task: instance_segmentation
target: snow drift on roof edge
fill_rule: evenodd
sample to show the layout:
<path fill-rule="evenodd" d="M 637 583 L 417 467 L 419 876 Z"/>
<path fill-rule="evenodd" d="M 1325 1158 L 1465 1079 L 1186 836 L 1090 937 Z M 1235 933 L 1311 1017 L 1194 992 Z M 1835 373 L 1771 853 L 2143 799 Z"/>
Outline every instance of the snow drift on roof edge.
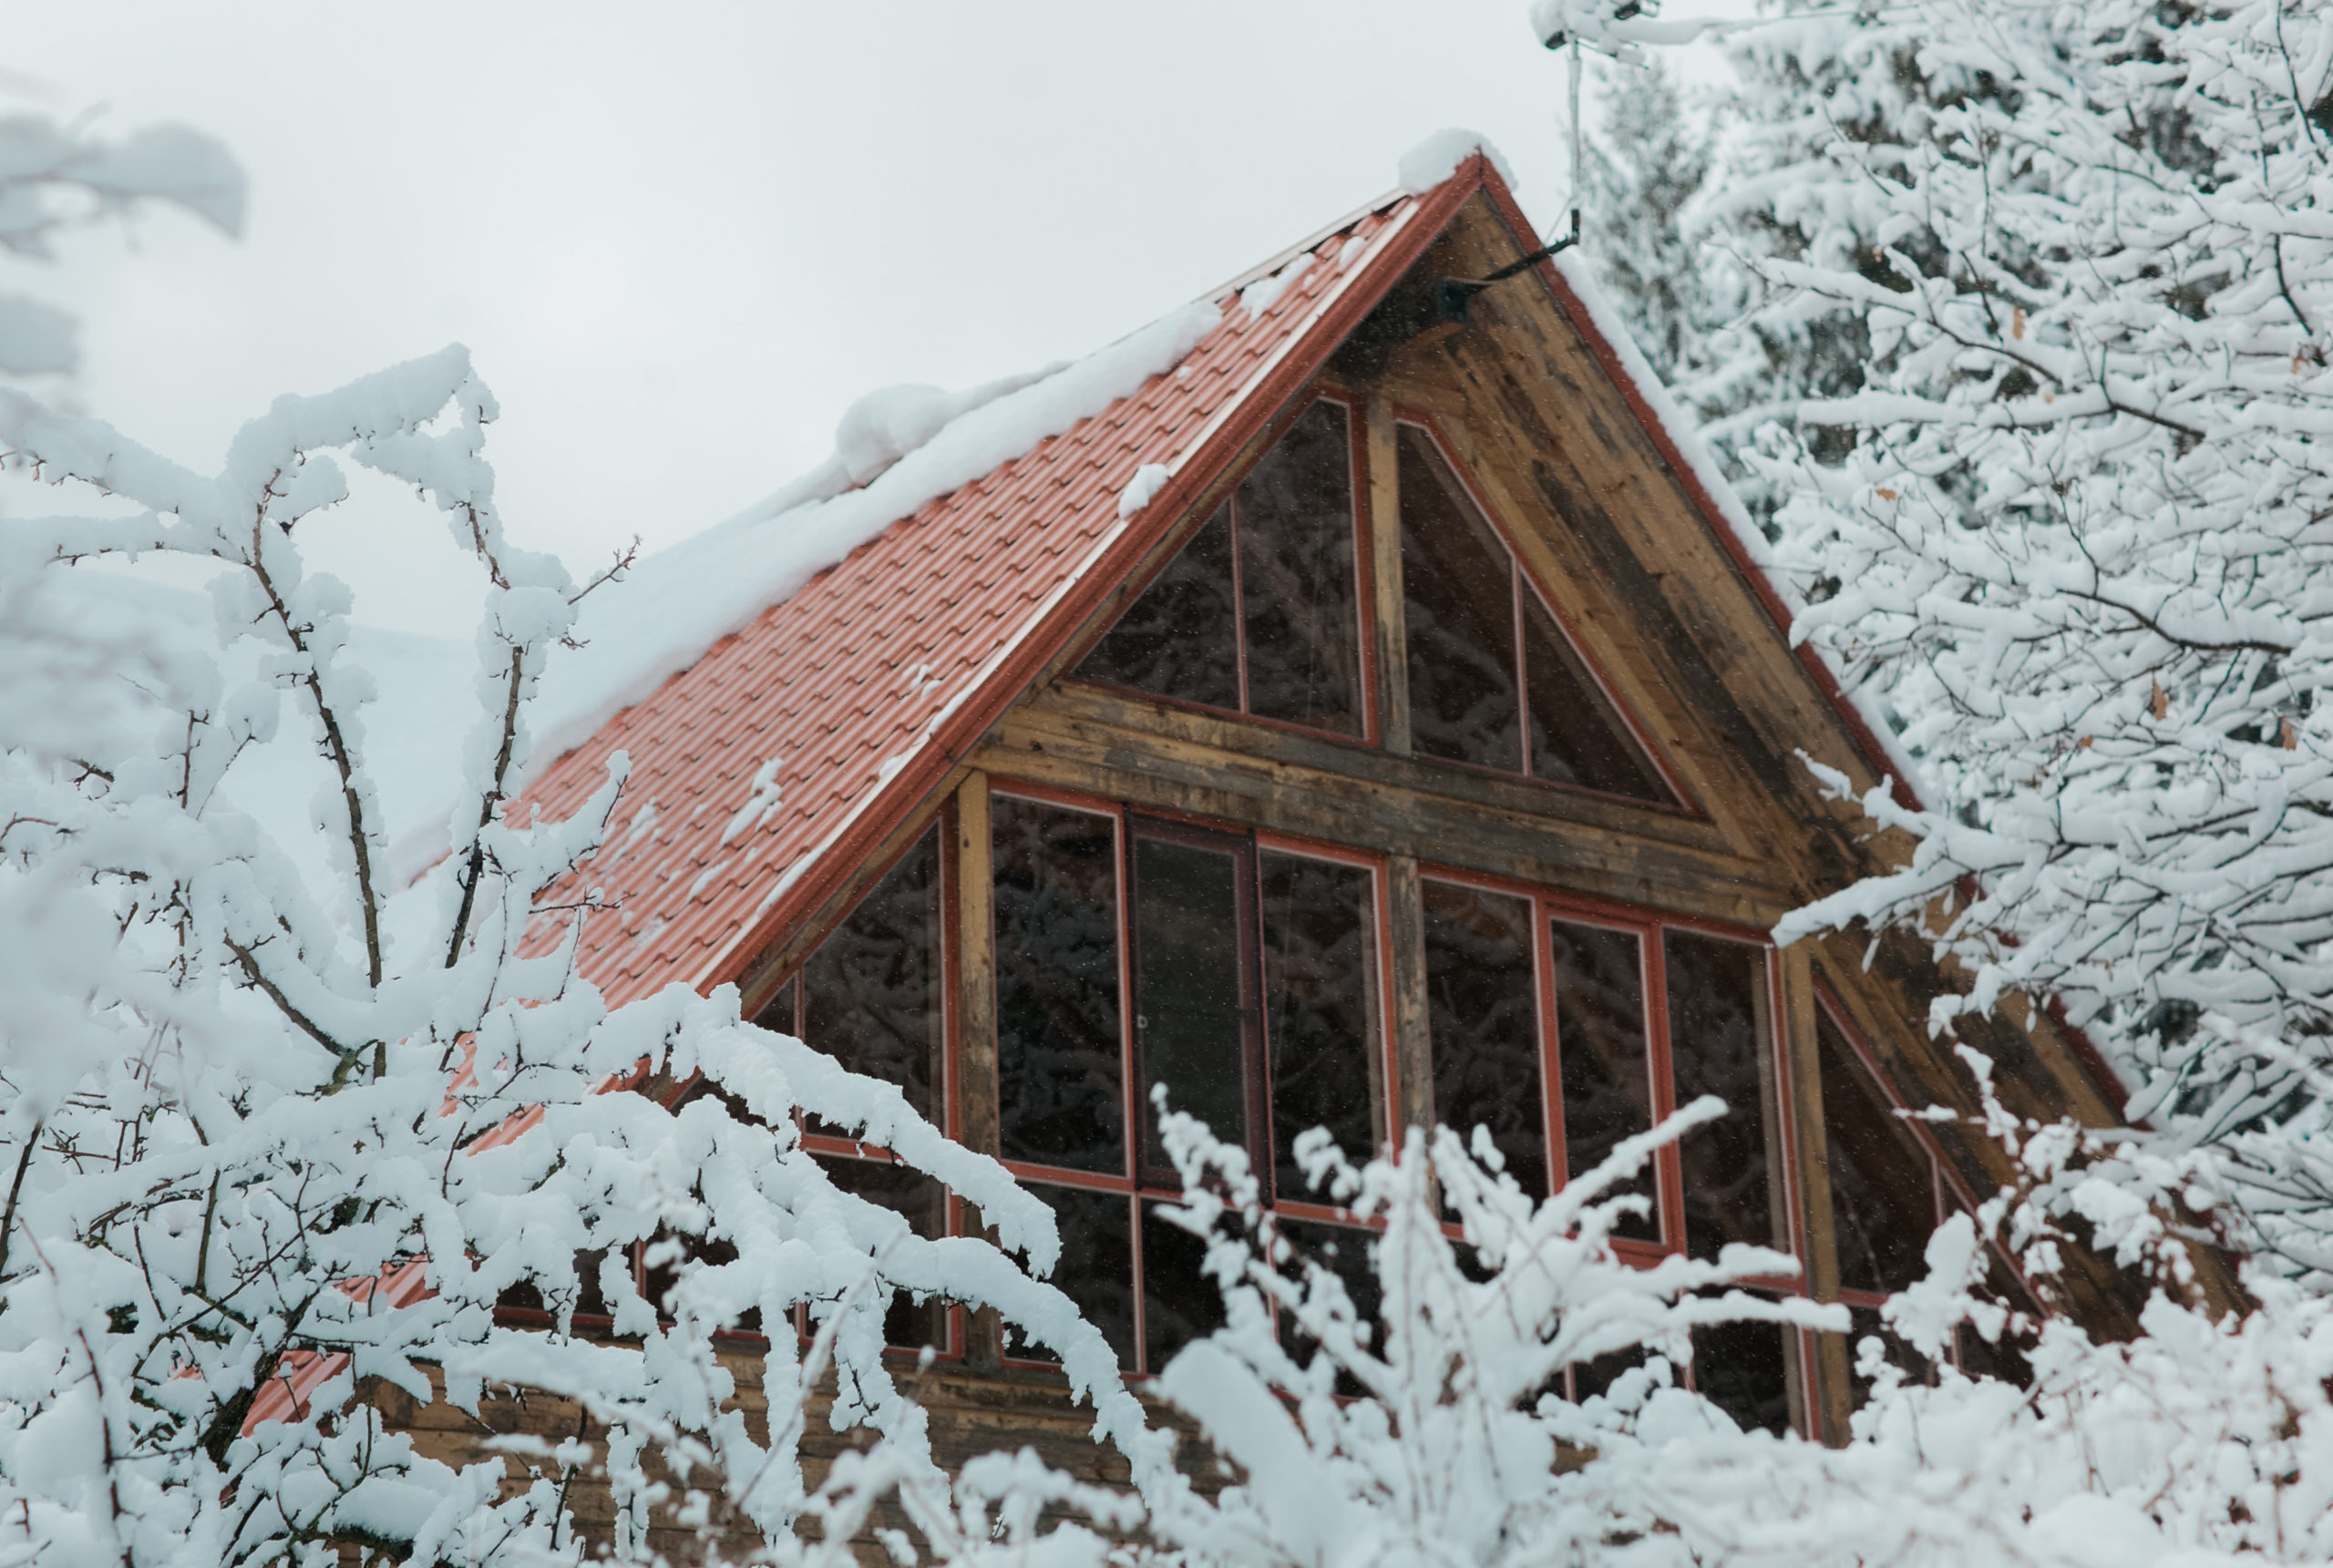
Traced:
<path fill-rule="evenodd" d="M 553 651 L 534 712 L 530 774 L 590 737 L 620 711 L 642 700 L 734 632 L 891 525 L 1098 414 L 1180 362 L 1221 320 L 1218 305 L 1203 300 L 1176 311 L 1086 358 L 951 395 L 928 388 L 895 389 L 856 403 L 838 428 L 837 455 L 762 503 L 640 562 L 626 579 L 586 600 L 576 629 L 583 647 Z"/>

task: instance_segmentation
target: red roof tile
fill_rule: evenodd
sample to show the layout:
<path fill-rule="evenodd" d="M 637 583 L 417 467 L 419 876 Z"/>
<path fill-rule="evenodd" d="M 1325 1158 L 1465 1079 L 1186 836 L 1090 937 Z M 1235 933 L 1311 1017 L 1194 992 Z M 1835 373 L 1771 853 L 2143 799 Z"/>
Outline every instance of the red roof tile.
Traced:
<path fill-rule="evenodd" d="M 552 820 L 573 813 L 603 781 L 610 754 L 628 751 L 633 770 L 601 852 L 581 877 L 616 908 L 588 920 L 580 961 L 615 1005 L 678 981 L 700 989 L 733 979 L 792 922 L 817 907 L 995 721 L 1047 660 L 1279 406 L 1294 394 L 1472 196 L 1483 192 L 1519 236 L 1531 230 L 1495 170 L 1478 155 L 1428 195 L 1393 199 L 1303 242 L 1217 292 L 1222 318 L 1171 373 L 891 526 L 730 636 L 545 770 L 524 798 Z M 1585 309 L 1567 311 L 1782 632 L 1789 613 Z M 1885 753 L 1810 646 L 1794 651 L 1868 759 L 1886 773 Z M 1316 261 L 1253 318 L 1237 298 L 1241 288 L 1309 252 Z M 1145 464 L 1166 464 L 1174 476 L 1144 509 L 1122 521 L 1116 497 Z M 759 771 L 774 762 L 779 804 L 766 813 L 744 813 Z M 1542 264 L 1558 297 L 1577 308 L 1569 284 Z"/>
<path fill-rule="evenodd" d="M 549 767 L 525 795 L 549 819 L 572 814 L 604 779 L 608 756 L 628 751 L 633 770 L 602 850 L 581 878 L 617 907 L 587 922 L 581 958 L 613 1004 L 679 981 L 701 988 L 732 979 L 801 904 L 813 903 L 994 719 L 1058 639 L 1115 582 L 1172 521 L 1188 497 L 1300 383 L 1286 375 L 1290 349 L 1309 338 L 1332 347 L 1478 182 L 1466 169 L 1430 197 L 1393 200 L 1277 260 L 1311 251 L 1317 261 L 1255 318 L 1237 300 L 1239 280 L 1217 295 L 1223 317 L 1175 371 L 887 529 L 752 621 Z M 1117 497 L 1145 464 L 1170 465 L 1177 476 L 1145 509 L 1121 521 Z M 760 818 L 740 818 L 758 772 L 774 759 L 780 804 Z"/>

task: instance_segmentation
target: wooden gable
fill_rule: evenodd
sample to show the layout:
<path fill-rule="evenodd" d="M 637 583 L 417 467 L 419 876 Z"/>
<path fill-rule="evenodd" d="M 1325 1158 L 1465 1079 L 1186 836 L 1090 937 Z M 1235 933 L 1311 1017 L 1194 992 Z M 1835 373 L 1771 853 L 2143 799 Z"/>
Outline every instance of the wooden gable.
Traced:
<path fill-rule="evenodd" d="M 1545 265 L 1475 295 L 1465 324 L 1437 318 L 1437 281 L 1485 276 L 1536 245 L 1494 170 L 1477 158 L 1431 196 L 1388 202 L 1359 220 L 1374 249 L 1333 285 L 1316 275 L 1275 341 L 1227 312 L 1227 333 L 1257 338 L 1243 389 L 1177 425 L 1156 390 L 1138 400 L 1183 453 L 1169 485 L 1116 531 L 1089 519 L 1077 539 L 1087 567 L 1022 587 L 1033 617 L 926 726 L 930 741 L 854 796 L 814 857 L 738 884 L 722 963 L 701 979 L 738 982 L 746 1011 L 825 1045 L 798 976 L 869 896 L 914 866 L 922 979 L 941 999 L 918 1081 L 947 1131 L 973 1148 L 1015 1159 L 1000 1090 L 999 954 L 992 831 L 1000 797 L 1082 810 L 1115 826 L 1121 904 L 1136 832 L 1243 856 L 1304 856 L 1367 871 L 1377 912 L 1367 1072 L 1377 1132 L 1437 1121 L 1426 908 L 1440 887 L 1527 901 L 1544 931 L 1547 917 L 1634 935 L 1657 977 L 1664 942 L 1708 938 L 1761 953 L 1757 1030 L 1772 1063 L 1775 1202 L 1814 1296 L 1836 1299 L 1873 1261 L 1834 1236 L 1831 1165 L 1850 1156 L 1824 1098 L 1860 1084 L 1859 1128 L 1894 1137 L 1893 1108 L 1972 1107 L 1968 1071 L 1927 1029 L 1928 1001 L 1949 986 L 1916 938 L 1855 934 L 1768 952 L 1765 934 L 1782 916 L 1907 852 L 1818 787 L 1808 757 L 1869 788 L 1884 777 L 1885 754 L 1815 658 L 1790 647 L 1781 601 L 1561 270 Z M 1094 650 L 1216 518 L 1255 466 L 1321 399 L 1343 410 L 1351 431 L 1359 713 L 1330 727 L 1245 712 L 1247 699 L 1174 700 L 1080 674 Z M 1404 428 L 1432 441 L 1559 626 L 1598 695 L 1660 775 L 1659 798 L 1629 798 L 1419 754 L 1408 702 L 1401 517 Z M 2083 1043 L 2031 1009 L 1958 1027 L 1998 1062 L 2003 1098 L 2020 1113 L 2111 1124 L 2120 1104 Z M 2013 1176 L 1998 1146 L 1948 1123 L 1909 1134 L 1896 1165 L 1932 1182 L 1940 1205 L 1969 1204 Z M 1134 1089 L 1127 1089 L 1119 1169 L 1021 1158 L 1025 1179 L 1138 1215 L 1146 1185 Z M 1809 1336 L 1793 1350 L 1792 1419 L 1804 1430 L 1842 1431 L 1851 1394 L 1842 1337 Z M 2112 1270 L 2081 1257 L 2070 1274 L 2075 1311 L 2110 1334 L 2132 1327 L 2135 1305 Z M 959 1315 L 948 1349 L 972 1368 L 1010 1364 L 992 1325 Z M 1641 1020 L 1657 1080 L 1668 1071 L 1667 1004 L 1648 978 Z M 1665 1165 L 1656 1246 L 1680 1246 L 1681 1178 Z M 1119 952 L 1124 1076 L 1135 1076 L 1133 968 Z M 1037 527 L 996 512 L 990 522 L 1029 560 Z M 852 579 L 854 556 L 830 580 L 874 610 L 880 581 Z M 894 531 L 951 528 L 947 499 Z M 1361 242 L 1330 236 L 1298 251 L 1336 258 Z M 870 1153 L 821 1134 L 815 1143 L 838 1161 Z M 1122 478 L 1146 455 L 1130 446 L 1109 458 Z M 2206 1266 L 2206 1288 L 2231 1296 L 2225 1274 Z M 1552 1015 L 1539 1073 L 1555 1073 Z"/>

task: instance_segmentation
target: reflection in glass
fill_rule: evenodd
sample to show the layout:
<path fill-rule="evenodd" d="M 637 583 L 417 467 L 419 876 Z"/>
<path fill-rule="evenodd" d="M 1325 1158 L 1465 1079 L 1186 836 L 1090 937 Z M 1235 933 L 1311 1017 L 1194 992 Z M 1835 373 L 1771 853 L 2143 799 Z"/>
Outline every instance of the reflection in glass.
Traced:
<path fill-rule="evenodd" d="M 1123 1194 L 1027 1183 L 1025 1188 L 1053 1208 L 1062 1245 L 1062 1263 L 1052 1280 L 1071 1300 L 1084 1318 L 1100 1331 L 1116 1353 L 1122 1368 L 1135 1370 L 1134 1249 L 1130 1196 Z M 1005 1353 L 1023 1358 L 1054 1359 L 1053 1348 L 1029 1343 L 1006 1324 Z"/>
<path fill-rule="evenodd" d="M 1169 1108 L 1196 1116 L 1223 1143 L 1238 1145 L 1248 1142 L 1245 996 L 1239 913 L 1241 857 L 1228 850 L 1139 835 L 1135 842 L 1135 935 L 1136 1033 L 1144 1078 L 1143 1125 L 1155 1129 L 1156 1114 L 1147 1097 L 1152 1084 L 1166 1085 Z M 1152 1146 L 1145 1162 L 1149 1170 L 1171 1177 L 1172 1168 L 1162 1148 Z"/>
<path fill-rule="evenodd" d="M 1670 802 L 1672 798 L 1536 593 L 1523 589 L 1526 692 L 1530 713 L 1530 771 L 1534 777 L 1652 802 Z"/>
<path fill-rule="evenodd" d="M 1303 1280 L 1307 1263 L 1313 1264 L 1340 1281 L 1351 1306 L 1357 1324 L 1365 1327 L 1364 1345 L 1380 1357 L 1385 1354 L 1382 1327 L 1382 1292 L 1373 1262 L 1375 1234 L 1362 1228 L 1281 1218 L 1274 1222 L 1280 1236 L 1290 1244 L 1293 1255 L 1280 1266 L 1284 1276 Z M 1280 1341 L 1300 1366 L 1309 1366 L 1318 1343 L 1297 1327 L 1293 1317 L 1281 1311 L 1277 1320 Z M 1337 1393 L 1350 1397 L 1366 1392 L 1356 1379 L 1341 1371 L 1337 1380 Z"/>
<path fill-rule="evenodd" d="M 1890 1293 L 1914 1283 L 1924 1273 L 1925 1245 L 1938 1219 L 1933 1165 L 1927 1153 L 1855 1054 L 1824 1008 L 1818 1008 L 1816 1034 L 1832 1212 L 1841 1285 L 1849 1289 Z"/>
<path fill-rule="evenodd" d="M 1402 427 L 1399 464 L 1402 563 L 1413 739 L 1417 753 L 1520 773 L 1524 763 L 1516 676 L 1514 579 L 1512 559 L 1468 500 L 1425 436 L 1413 427 Z"/>
<path fill-rule="evenodd" d="M 1237 709 L 1239 705 L 1235 594 L 1231 559 L 1229 504 L 1218 509 L 1081 663 L 1077 672 L 1081 677 L 1210 706 Z"/>
<path fill-rule="evenodd" d="M 1667 997 L 1675 1101 L 1680 1109 L 1706 1094 L 1726 1102 L 1728 1114 L 1687 1134 L 1680 1145 L 1687 1252 L 1713 1259 L 1725 1243 L 1742 1242 L 1789 1251 L 1790 1233 L 1779 1187 L 1769 1176 L 1779 1159 L 1773 1062 L 1761 1023 L 1764 994 L 1764 954 L 1758 947 L 1673 930 L 1665 933 Z"/>
<path fill-rule="evenodd" d="M 1783 1337 L 1791 1330 L 1773 1322 L 1735 1321 L 1699 1327 L 1691 1330 L 1692 1374 L 1695 1389 L 1719 1407 L 1745 1431 L 1762 1430 L 1780 1435 L 1791 1429 L 1789 1353 Z"/>
<path fill-rule="evenodd" d="M 993 905 L 1001 1147 L 1006 1158 L 1114 1174 L 1124 1171 L 1121 1023 L 1118 982 L 1115 823 L 1110 818 L 1001 794 L 992 797 Z"/>
<path fill-rule="evenodd" d="M 852 1071 L 899 1085 L 912 1108 L 928 1120 L 935 1118 L 937 1086 L 942 1081 L 943 1020 L 940 852 L 936 831 L 925 834 L 811 956 L 801 969 L 801 1038 Z"/>
<path fill-rule="evenodd" d="M 1536 1197 L 1549 1191 L 1531 941 L 1530 905 L 1527 899 L 1429 879 L 1423 884 L 1425 962 L 1436 1121 L 1470 1138 L 1475 1126 L 1485 1126 L 1521 1190 Z"/>
<path fill-rule="evenodd" d="M 1381 1102 L 1375 1015 L 1376 946 L 1372 877 L 1367 869 L 1268 852 L 1260 856 L 1261 918 L 1275 1184 L 1280 1197 L 1314 1198 L 1293 1158 L 1293 1144 L 1300 1134 L 1317 1126 L 1327 1128 L 1348 1156 L 1359 1164 L 1373 1153 L 1381 1136 L 1374 1110 Z"/>
<path fill-rule="evenodd" d="M 1852 1327 L 1845 1339 L 1852 1406 L 1859 1409 L 1867 1401 L 1876 1382 L 1861 1371 L 1864 1341 L 1872 1337 L 1880 1340 L 1882 1362 L 1903 1369 L 1907 1383 L 1933 1385 L 1938 1378 L 1933 1364 L 1889 1328 L 1876 1308 L 1852 1305 L 1849 1309 Z"/>
<path fill-rule="evenodd" d="M 935 1180 L 908 1166 L 883 1162 L 820 1155 L 817 1160 L 838 1189 L 902 1215 L 914 1235 L 930 1238 L 947 1234 L 946 1189 Z M 903 1348 L 920 1348 L 927 1345 L 944 1351 L 949 1346 L 946 1302 L 935 1297 L 917 1303 L 905 1292 L 895 1295 L 885 1317 L 886 1344 Z"/>
<path fill-rule="evenodd" d="M 1639 938 L 1633 933 L 1556 920 L 1550 923 L 1567 1175 L 1575 1179 L 1598 1165 L 1623 1139 L 1649 1131 L 1652 1123 L 1650 1072 L 1645 1031 L 1642 971 Z M 1637 1193 L 1648 1199 L 1648 1213 L 1622 1219 L 1613 1234 L 1645 1240 L 1660 1239 L 1653 1163 L 1649 1160 L 1632 1181 L 1614 1186 L 1612 1193 Z"/>
<path fill-rule="evenodd" d="M 1221 1289 L 1204 1272 L 1207 1241 L 1162 1215 L 1158 1204 L 1148 1204 L 1143 1217 L 1142 1244 L 1146 1368 L 1156 1373 L 1182 1347 L 1224 1325 L 1225 1316 Z"/>
<path fill-rule="evenodd" d="M 1238 490 L 1241 591 L 1245 611 L 1248 710 L 1252 713 L 1350 734 L 1361 733 L 1358 607 L 1354 550 L 1350 413 L 1337 403 L 1317 400 L 1244 478 Z"/>

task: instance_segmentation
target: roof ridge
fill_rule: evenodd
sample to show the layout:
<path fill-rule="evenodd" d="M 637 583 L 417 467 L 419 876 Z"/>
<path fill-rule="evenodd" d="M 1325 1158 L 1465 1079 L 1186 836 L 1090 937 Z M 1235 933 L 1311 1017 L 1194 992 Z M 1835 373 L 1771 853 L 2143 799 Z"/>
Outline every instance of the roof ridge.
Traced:
<path fill-rule="evenodd" d="M 1372 216 L 1381 216 L 1406 200 L 1418 200 L 1416 194 L 1397 187 L 1374 200 L 1351 210 L 1311 234 L 1243 272 L 1224 283 L 1196 297 L 1198 301 L 1221 302 L 1260 280 L 1273 275 L 1301 255 L 1312 253 L 1331 238 L 1352 230 Z"/>

